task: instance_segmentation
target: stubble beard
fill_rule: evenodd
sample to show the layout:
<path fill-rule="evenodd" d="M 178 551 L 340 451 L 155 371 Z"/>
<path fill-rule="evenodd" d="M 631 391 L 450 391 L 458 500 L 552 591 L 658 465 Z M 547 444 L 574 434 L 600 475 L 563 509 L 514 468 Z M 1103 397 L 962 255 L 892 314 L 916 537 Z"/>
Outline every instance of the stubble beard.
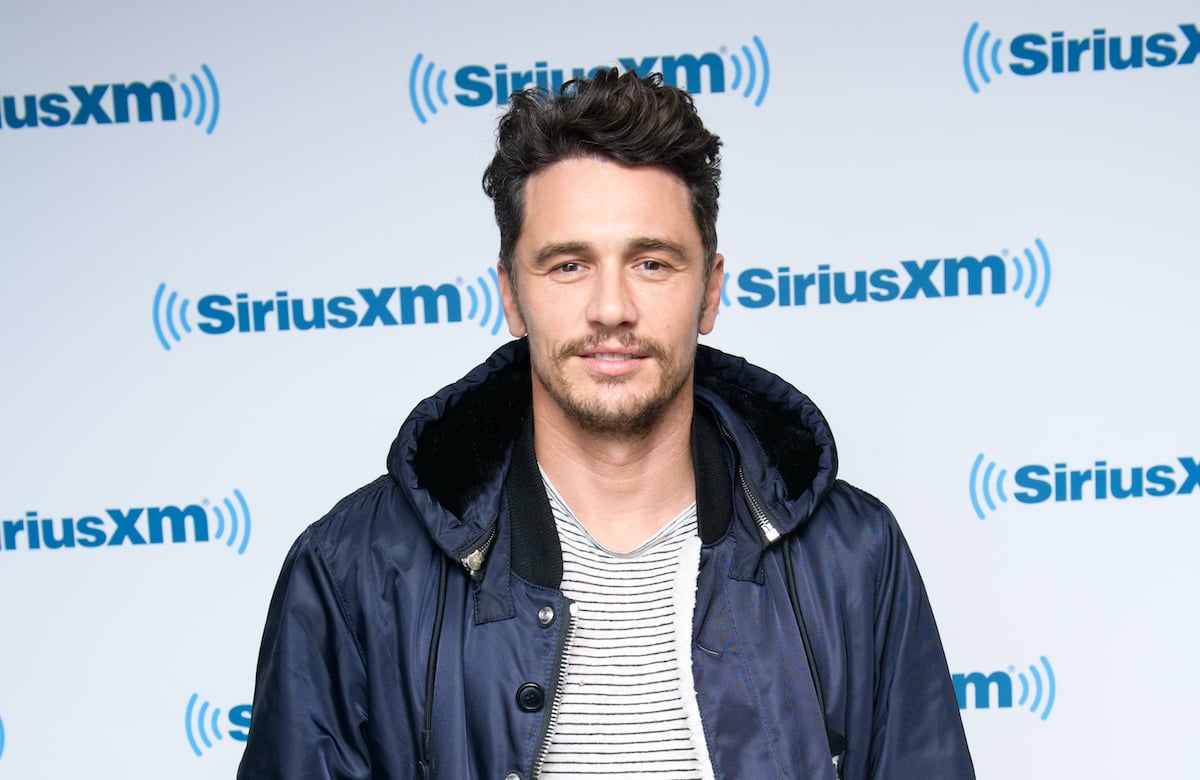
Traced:
<path fill-rule="evenodd" d="M 650 433 L 678 398 L 691 377 L 694 359 L 686 361 L 686 365 L 670 360 L 665 349 L 652 339 L 640 338 L 629 333 L 615 334 L 602 331 L 561 345 L 550 358 L 548 367 L 531 355 L 532 370 L 536 378 L 559 408 L 588 433 L 619 438 L 641 438 Z M 644 396 L 611 400 L 605 399 L 603 391 L 590 393 L 575 386 L 561 369 L 574 356 L 615 339 L 624 346 L 636 348 L 639 353 L 655 360 L 661 370 L 659 382 Z M 590 379 L 602 386 L 616 388 L 633 380 L 627 376 L 602 376 Z"/>

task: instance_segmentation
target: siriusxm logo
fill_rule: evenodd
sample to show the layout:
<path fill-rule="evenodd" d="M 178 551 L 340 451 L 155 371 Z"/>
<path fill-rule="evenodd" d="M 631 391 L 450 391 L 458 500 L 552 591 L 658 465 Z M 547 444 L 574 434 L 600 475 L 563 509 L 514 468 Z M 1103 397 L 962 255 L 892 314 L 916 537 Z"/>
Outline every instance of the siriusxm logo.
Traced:
<path fill-rule="evenodd" d="M 187 703 L 185 713 L 185 731 L 190 748 L 197 757 L 202 757 L 205 751 L 210 750 L 227 735 L 234 741 L 247 742 L 252 710 L 251 704 L 241 704 L 230 707 L 222 719 L 222 708 L 214 706 L 207 700 L 201 701 L 198 694 L 193 693 Z M 222 732 L 222 723 L 226 730 Z"/>
<path fill-rule="evenodd" d="M 1040 308 L 1049 290 L 1051 265 L 1049 255 L 1041 239 L 1035 239 L 1037 254 L 1030 247 L 1013 254 L 1004 249 L 1000 255 L 970 256 L 901 261 L 898 266 L 852 271 L 835 270 L 828 264 L 818 265 L 815 271 L 797 272 L 786 266 L 774 268 L 750 268 L 740 271 L 735 278 L 728 273 L 722 294 L 724 305 L 732 306 L 734 302 L 747 308 L 812 306 L 967 296 L 1019 294 Z M 1011 286 L 1008 274 L 1012 270 Z M 731 292 L 731 281 L 736 283 Z"/>
<path fill-rule="evenodd" d="M 1018 672 L 1014 666 L 1010 666 L 1007 671 L 996 671 L 989 674 L 978 672 L 951 675 L 959 709 L 1013 708 L 1014 674 L 1020 685 L 1020 695 L 1015 706 L 1026 708 L 1044 721 L 1049 717 L 1054 705 L 1056 694 L 1056 684 L 1053 669 L 1045 656 L 1040 656 L 1041 669 L 1033 663 L 1028 666 L 1029 674 L 1028 679 L 1024 671 Z M 995 704 L 991 703 L 993 691 L 995 695 Z M 969 695 L 973 691 L 973 700 Z M 1044 668 L 1045 681 L 1042 674 Z"/>
<path fill-rule="evenodd" d="M 217 503 L 204 499 L 201 504 L 175 505 L 104 510 L 101 514 L 55 519 L 40 516 L 36 511 L 28 511 L 23 518 L 0 520 L 0 551 L 82 548 L 130 545 L 164 544 L 168 534 L 171 543 L 210 542 L 210 530 L 215 531 L 211 538 L 224 542 L 225 546 L 243 556 L 248 546 L 251 530 L 251 517 L 248 505 L 241 491 L 235 488 L 230 496 Z"/>
<path fill-rule="evenodd" d="M 408 86 L 411 105 L 418 120 L 423 124 L 453 102 L 467 108 L 506 104 L 511 93 L 531 86 L 556 91 L 569 79 L 588 78 L 610 65 L 554 67 L 545 60 L 535 61 L 531 67 L 516 67 L 503 63 L 488 66 L 477 64 L 462 65 L 453 72 L 451 93 L 447 95 L 447 81 L 451 72 L 418 52 L 410 69 Z M 622 69 L 644 76 L 656 71 L 662 73 L 665 83 L 683 88 L 694 94 L 733 92 L 761 106 L 769 87 L 770 66 L 765 45 L 756 34 L 749 43 L 733 49 L 723 46 L 714 52 L 618 57 L 617 62 Z"/>
<path fill-rule="evenodd" d="M 283 331 L 301 331 L 440 323 L 443 318 L 450 324 L 472 319 L 496 336 L 503 322 L 497 273 L 493 267 L 470 284 L 459 277 L 454 284 L 359 288 L 354 293 L 306 298 L 290 296 L 287 291 L 277 291 L 273 297 L 257 299 L 246 293 L 206 295 L 198 299 L 194 308 L 196 323 L 192 325 L 191 300 L 168 290 L 165 283 L 159 284 L 153 299 L 153 327 L 160 345 L 168 351 L 186 335 L 197 332 L 210 335 Z"/>
<path fill-rule="evenodd" d="M 1177 24 L 1178 30 L 1123 36 L 1110 36 L 1104 28 L 1093 29 L 1091 35 L 1078 38 L 1066 38 L 1064 32 L 1052 32 L 1049 37 L 1036 33 L 1027 33 L 1014 37 L 1008 47 L 1010 72 L 1019 76 L 1036 76 L 1047 72 L 1055 74 L 1094 71 L 1160 68 L 1176 65 L 1191 65 L 1200 53 L 1200 30 L 1192 23 Z M 1000 54 L 1002 39 L 985 30 L 976 38 L 980 25 L 975 21 L 968 30 L 963 47 L 962 63 L 968 84 L 974 93 L 980 93 L 980 82 L 985 85 L 1003 73 Z"/>
<path fill-rule="evenodd" d="M 168 78 L 177 85 L 160 80 L 147 84 L 140 82 L 68 86 L 69 94 L 56 92 L 39 95 L 3 96 L 0 126 L 12 129 L 90 125 L 125 124 L 135 119 L 139 122 L 174 122 L 180 116 L 211 135 L 217 124 L 220 108 L 220 96 L 215 77 L 208 66 L 201 64 L 204 79 L 194 73 L 186 80 L 178 80 L 174 74 Z M 181 115 L 178 105 L 176 89 L 182 98 Z"/>
<path fill-rule="evenodd" d="M 969 489 L 971 503 L 977 517 L 982 520 L 1001 503 L 1008 503 L 1010 492 L 1017 503 L 1036 504 L 1052 500 L 1058 502 L 1140 498 L 1190 494 L 1200 486 L 1200 460 L 1185 456 L 1178 456 L 1171 462 L 1147 466 L 1109 467 L 1107 460 L 1097 460 L 1088 468 L 1069 468 L 1067 463 L 1056 463 L 1052 466 L 1033 464 L 1022 466 L 1012 472 L 1012 486 L 1008 485 L 1009 470 L 1001 467 L 980 453 L 974 461 L 970 472 Z"/>

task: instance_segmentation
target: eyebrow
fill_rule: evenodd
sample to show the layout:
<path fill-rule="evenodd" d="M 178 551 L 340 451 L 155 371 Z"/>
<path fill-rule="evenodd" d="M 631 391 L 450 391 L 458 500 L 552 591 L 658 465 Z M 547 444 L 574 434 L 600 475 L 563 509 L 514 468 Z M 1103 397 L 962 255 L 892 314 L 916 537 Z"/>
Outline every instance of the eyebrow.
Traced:
<path fill-rule="evenodd" d="M 587 253 L 591 245 L 585 242 L 573 241 L 547 244 L 540 249 L 534 259 L 534 266 L 544 266 L 554 259 L 563 255 Z"/>
<path fill-rule="evenodd" d="M 546 244 L 538 251 L 534 259 L 534 265 L 540 267 L 548 264 L 555 259 L 564 255 L 579 254 L 586 254 L 592 251 L 592 245 L 586 242 L 578 241 L 569 241 Z M 662 238 L 646 237 L 639 237 L 630 240 L 626 245 L 626 252 L 633 253 L 647 251 L 659 251 L 668 253 L 680 260 L 688 259 L 688 253 L 682 245 Z"/>
<path fill-rule="evenodd" d="M 680 260 L 688 259 L 688 253 L 682 245 L 665 239 L 648 237 L 640 237 L 630 241 L 627 246 L 630 252 L 645 251 L 659 251 L 668 253 Z"/>

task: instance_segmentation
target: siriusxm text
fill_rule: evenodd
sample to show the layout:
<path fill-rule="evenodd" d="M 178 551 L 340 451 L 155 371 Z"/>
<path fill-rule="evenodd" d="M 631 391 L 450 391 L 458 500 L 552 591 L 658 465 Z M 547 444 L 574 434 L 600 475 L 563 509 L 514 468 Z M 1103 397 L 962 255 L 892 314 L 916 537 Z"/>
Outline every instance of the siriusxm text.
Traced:
<path fill-rule="evenodd" d="M 1098 71 L 1135 69 L 1145 67 L 1160 68 L 1175 65 L 1191 65 L 1200 53 L 1200 31 L 1195 23 L 1178 24 L 1178 30 L 1125 36 L 1108 34 L 1105 28 L 1095 28 L 1090 36 L 1068 39 L 1063 32 L 1052 32 L 1049 37 L 1036 33 L 1028 33 L 1013 37 L 1009 49 L 1014 61 L 1010 66 L 1013 73 L 1023 76 L 1032 76 L 1044 73 L 1069 73 L 1084 70 Z"/>
<path fill-rule="evenodd" d="M 460 91 L 454 94 L 454 99 L 463 106 L 478 107 L 490 104 L 505 105 L 511 92 L 534 86 L 556 91 L 567 81 L 574 78 L 591 78 L 598 71 L 611 66 L 579 67 L 550 67 L 547 61 L 539 61 L 529 70 L 512 69 L 508 64 L 497 64 L 491 67 L 475 64 L 461 66 L 454 74 L 454 82 Z M 681 87 L 694 94 L 703 92 L 720 93 L 726 90 L 725 63 L 721 55 L 713 51 L 699 55 L 687 54 L 619 58 L 618 62 L 621 68 L 644 76 L 656 71 L 661 72 L 665 83 Z"/>
<path fill-rule="evenodd" d="M 1029 505 L 1053 500 L 1057 502 L 1155 497 L 1192 494 L 1200 485 L 1200 460 L 1180 455 L 1173 463 L 1126 467 L 1109 466 L 1106 460 L 1096 460 L 1092 466 L 1085 468 L 1068 468 L 1067 463 L 1056 463 L 1052 467 L 1036 464 L 1026 465 L 1016 470 L 1013 479 L 1019 489 L 1013 493 L 1016 500 Z"/>
<path fill-rule="evenodd" d="M 147 84 L 140 82 L 68 86 L 67 92 L 55 92 L 39 95 L 5 96 L 1 98 L 0 127 L 17 128 L 76 126 L 92 124 L 123 124 L 135 119 L 139 122 L 164 121 L 176 121 L 175 91 L 170 84 L 160 80 Z"/>
<path fill-rule="evenodd" d="M 209 518 L 205 509 L 195 503 L 183 507 L 173 506 L 104 510 L 101 514 L 58 518 L 40 517 L 36 511 L 28 511 L 23 518 L 0 520 L 0 550 L 54 550 L 78 547 L 91 548 L 131 545 L 163 544 L 168 538 L 172 543 L 209 542 Z"/>
<path fill-rule="evenodd" d="M 197 301 L 198 328 L 207 334 L 300 330 L 405 325 L 440 322 L 443 315 L 447 322 L 459 322 L 463 319 L 461 293 L 455 285 L 447 283 L 436 287 L 428 285 L 356 289 L 356 294 L 306 298 L 292 297 L 285 291 L 278 291 L 273 298 L 253 299 L 246 293 L 238 293 L 232 297 L 219 294 L 207 295 Z"/>
<path fill-rule="evenodd" d="M 902 261 L 899 267 L 889 267 L 872 270 L 836 271 L 826 264 L 818 265 L 815 272 L 795 272 L 789 267 L 744 269 L 736 277 L 736 301 L 747 308 L 762 308 L 773 305 L 785 307 L 794 306 L 844 304 L 961 296 L 1006 293 L 1006 264 L 999 256 L 989 255 L 981 259 L 970 257 Z"/>

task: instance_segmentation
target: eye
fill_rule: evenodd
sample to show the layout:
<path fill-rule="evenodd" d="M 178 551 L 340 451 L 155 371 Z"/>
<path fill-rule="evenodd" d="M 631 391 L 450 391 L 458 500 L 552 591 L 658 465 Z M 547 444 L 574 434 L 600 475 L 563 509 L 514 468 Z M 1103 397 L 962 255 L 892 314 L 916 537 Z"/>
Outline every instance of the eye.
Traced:
<path fill-rule="evenodd" d="M 652 258 L 644 258 L 639 262 L 639 266 L 645 271 L 653 273 L 657 273 L 665 271 L 668 267 L 667 264 L 660 260 Z"/>
<path fill-rule="evenodd" d="M 569 261 L 560 264 L 554 268 L 556 273 L 567 274 L 571 274 L 576 273 L 581 270 L 581 265 L 578 263 L 573 261 Z"/>

